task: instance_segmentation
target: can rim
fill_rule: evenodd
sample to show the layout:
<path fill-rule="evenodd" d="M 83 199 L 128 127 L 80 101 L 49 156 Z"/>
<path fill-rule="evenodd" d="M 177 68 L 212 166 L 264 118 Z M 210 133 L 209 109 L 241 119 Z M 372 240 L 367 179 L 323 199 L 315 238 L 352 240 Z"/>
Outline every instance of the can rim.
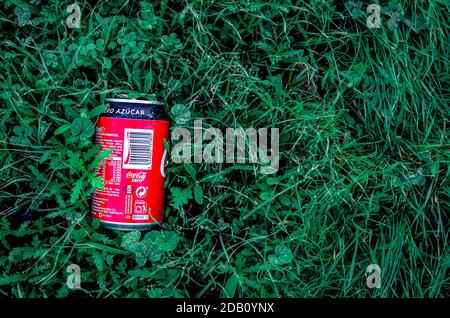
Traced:
<path fill-rule="evenodd" d="M 108 98 L 104 101 L 107 102 L 111 102 L 130 103 L 138 104 L 155 105 L 164 105 L 164 103 L 156 101 L 141 100 L 137 99 L 119 98 Z"/>

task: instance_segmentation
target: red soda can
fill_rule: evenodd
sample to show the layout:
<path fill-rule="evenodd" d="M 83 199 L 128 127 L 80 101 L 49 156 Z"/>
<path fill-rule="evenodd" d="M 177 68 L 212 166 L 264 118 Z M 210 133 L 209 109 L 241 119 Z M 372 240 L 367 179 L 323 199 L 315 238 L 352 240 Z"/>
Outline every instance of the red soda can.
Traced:
<path fill-rule="evenodd" d="M 96 189 L 92 201 L 92 209 L 93 217 L 99 219 L 104 227 L 117 230 L 147 230 L 163 220 L 165 192 L 164 188 L 165 168 L 167 157 L 167 153 L 164 147 L 164 140 L 168 141 L 169 127 L 169 120 L 162 103 L 153 101 L 130 99 L 105 99 L 109 107 L 100 115 L 96 129 L 96 143 L 100 145 L 100 151 L 107 149 L 113 149 L 111 154 L 96 171 L 97 175 L 102 177 L 104 184 L 104 189 Z"/>

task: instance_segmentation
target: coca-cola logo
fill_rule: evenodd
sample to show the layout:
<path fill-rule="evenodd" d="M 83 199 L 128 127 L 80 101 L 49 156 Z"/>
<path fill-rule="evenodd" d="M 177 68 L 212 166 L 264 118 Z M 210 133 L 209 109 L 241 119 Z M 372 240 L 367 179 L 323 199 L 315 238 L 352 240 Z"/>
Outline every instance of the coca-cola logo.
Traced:
<path fill-rule="evenodd" d="M 127 179 L 132 179 L 132 182 L 143 182 L 147 175 L 147 172 L 131 172 L 131 171 L 127 173 L 126 176 Z"/>

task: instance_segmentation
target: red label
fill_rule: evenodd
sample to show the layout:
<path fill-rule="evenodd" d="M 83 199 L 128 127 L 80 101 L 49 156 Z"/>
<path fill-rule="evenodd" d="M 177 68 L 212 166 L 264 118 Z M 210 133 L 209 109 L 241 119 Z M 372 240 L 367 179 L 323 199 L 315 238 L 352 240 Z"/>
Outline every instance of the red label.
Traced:
<path fill-rule="evenodd" d="M 106 222 L 130 224 L 145 224 L 162 221 L 164 212 L 164 188 L 165 166 L 167 153 L 164 149 L 163 140 L 168 140 L 169 121 L 159 120 L 149 120 L 122 118 L 100 117 L 96 131 L 96 143 L 101 146 L 101 150 L 112 149 L 112 153 L 97 170 L 97 175 L 101 176 L 105 185 L 104 189 L 97 189 L 93 196 L 92 209 L 94 217 Z"/>

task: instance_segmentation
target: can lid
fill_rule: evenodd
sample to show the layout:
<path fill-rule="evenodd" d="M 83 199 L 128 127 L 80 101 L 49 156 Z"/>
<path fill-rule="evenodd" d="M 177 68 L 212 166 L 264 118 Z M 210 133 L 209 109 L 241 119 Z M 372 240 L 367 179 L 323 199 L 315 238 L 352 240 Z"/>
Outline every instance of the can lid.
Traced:
<path fill-rule="evenodd" d="M 104 101 L 107 102 L 128 103 L 138 104 L 153 105 L 164 105 L 164 103 L 156 101 L 141 100 L 137 99 L 125 98 L 108 98 Z"/>

